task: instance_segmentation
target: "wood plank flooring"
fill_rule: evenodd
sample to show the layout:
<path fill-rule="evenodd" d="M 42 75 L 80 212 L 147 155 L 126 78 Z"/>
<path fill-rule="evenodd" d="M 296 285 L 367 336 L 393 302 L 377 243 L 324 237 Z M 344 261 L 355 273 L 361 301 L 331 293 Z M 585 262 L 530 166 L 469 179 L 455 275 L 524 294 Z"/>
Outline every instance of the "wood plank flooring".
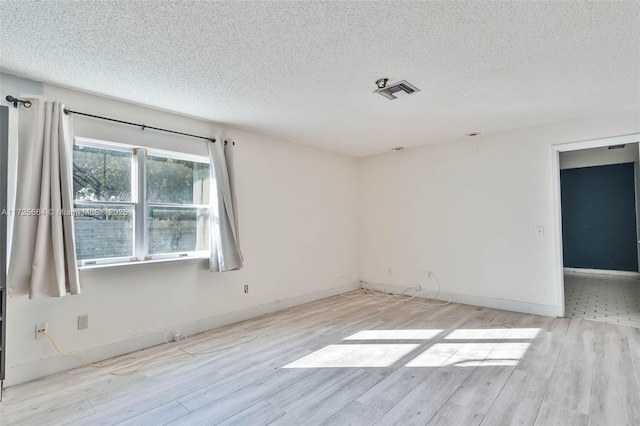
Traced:
<path fill-rule="evenodd" d="M 186 356 L 152 362 L 136 374 L 116 378 L 105 371 L 84 367 L 6 389 L 4 402 L 0 403 L 0 425 L 28 425 L 372 425 L 640 425 L 640 329 L 574 318 L 556 319 L 456 304 L 433 308 L 424 304 L 377 300 L 358 291 L 303 305 L 242 323 L 260 335 L 254 340 L 227 350 L 194 357 Z M 252 333 L 238 324 L 192 336 L 187 349 L 224 348 L 250 337 Z M 178 346 L 166 344 L 135 353 L 140 358 L 179 352 Z"/>

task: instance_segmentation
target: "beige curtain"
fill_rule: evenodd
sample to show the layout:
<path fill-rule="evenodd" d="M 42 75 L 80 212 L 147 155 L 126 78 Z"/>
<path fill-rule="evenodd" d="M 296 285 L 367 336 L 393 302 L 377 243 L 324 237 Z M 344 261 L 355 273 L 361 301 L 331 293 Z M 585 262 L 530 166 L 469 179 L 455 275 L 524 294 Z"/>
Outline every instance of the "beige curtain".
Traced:
<path fill-rule="evenodd" d="M 209 155 L 211 164 L 211 202 L 212 206 L 210 216 L 210 242 L 211 246 L 210 271 L 215 272 L 222 272 L 240 269 L 243 267 L 243 257 L 240 249 L 236 200 L 233 158 L 234 142 L 230 141 L 226 142 L 219 140 L 208 144 Z"/>
<path fill-rule="evenodd" d="M 63 112 L 65 106 L 61 103 L 31 98 L 31 108 L 20 107 L 19 116 L 18 158 L 16 200 L 16 214 L 14 219 L 12 243 L 7 280 L 9 295 L 28 295 L 32 298 L 59 297 L 80 292 L 75 245 L 73 218 L 71 214 L 73 206 L 73 190 L 72 169 L 73 135 L 70 117 Z"/>

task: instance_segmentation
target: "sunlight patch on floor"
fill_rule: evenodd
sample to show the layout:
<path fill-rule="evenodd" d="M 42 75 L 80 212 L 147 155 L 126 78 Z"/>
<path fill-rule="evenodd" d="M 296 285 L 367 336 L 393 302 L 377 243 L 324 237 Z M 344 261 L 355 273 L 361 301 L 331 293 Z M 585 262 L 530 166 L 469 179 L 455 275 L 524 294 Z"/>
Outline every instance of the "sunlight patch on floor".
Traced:
<path fill-rule="evenodd" d="M 534 339 L 538 334 L 540 330 L 539 328 L 491 328 L 487 329 L 456 329 L 443 338 L 446 340 L 479 340 L 502 339 Z"/>
<path fill-rule="evenodd" d="M 466 367 L 491 366 L 516 366 L 529 347 L 531 342 L 540 332 L 540 328 L 489 328 L 485 329 L 457 329 L 442 337 L 442 329 L 381 330 L 363 330 L 342 339 L 346 341 L 373 341 L 378 343 L 346 343 L 329 345 L 315 352 L 285 366 L 284 368 L 342 368 L 389 367 L 414 351 L 417 353 L 421 347 L 426 348 L 404 365 L 408 367 L 443 367 L 447 366 Z M 406 343 L 379 343 L 380 340 L 407 341 Z M 442 340 L 435 343 L 429 341 L 441 336 Z M 415 341 L 424 340 L 423 344 Z"/>
<path fill-rule="evenodd" d="M 512 366 L 516 365 L 526 351 L 530 344 L 523 342 L 515 342 L 495 343 L 437 343 L 430 347 L 406 364 L 407 367 L 431 367 L 454 366 L 463 367 L 486 366 Z"/>
<path fill-rule="evenodd" d="M 417 344 L 341 344 L 337 345 L 330 345 L 324 348 L 285 366 L 284 368 L 343 368 L 350 367 L 354 368 L 369 367 L 387 367 L 392 365 L 404 356 L 420 346 Z"/>
<path fill-rule="evenodd" d="M 430 329 L 425 330 L 364 330 L 359 332 L 344 339 L 345 340 L 424 340 L 432 339 L 442 332 L 444 330 Z"/>

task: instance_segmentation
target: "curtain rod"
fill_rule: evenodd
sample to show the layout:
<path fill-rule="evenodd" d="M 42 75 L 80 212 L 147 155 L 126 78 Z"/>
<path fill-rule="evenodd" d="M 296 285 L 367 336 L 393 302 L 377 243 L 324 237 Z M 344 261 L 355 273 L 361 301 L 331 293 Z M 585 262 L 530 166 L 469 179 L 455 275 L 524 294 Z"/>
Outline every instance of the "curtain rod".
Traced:
<path fill-rule="evenodd" d="M 71 110 L 65 107 L 64 112 L 66 114 L 74 114 L 109 121 L 133 126 L 140 127 L 143 131 L 146 129 L 150 129 L 163 132 L 201 139 L 208 140 L 215 144 L 216 138 L 205 137 L 167 129 L 150 126 L 143 124 L 136 123 L 90 114 Z M 13 103 L 13 106 L 17 108 L 18 103 L 23 103 L 26 108 L 31 107 L 31 101 L 27 100 L 21 100 L 9 95 L 6 100 Z"/>
<path fill-rule="evenodd" d="M 32 104 L 31 101 L 27 100 L 22 100 L 14 97 L 10 95 L 9 95 L 5 98 L 7 102 L 13 103 L 14 108 L 18 108 L 18 103 L 22 103 L 25 107 L 26 108 L 30 108 Z"/>
<path fill-rule="evenodd" d="M 64 111 L 65 114 L 74 114 L 109 121 L 133 126 L 140 127 L 143 131 L 146 129 L 150 129 L 163 132 L 196 138 L 208 140 L 213 143 L 215 143 L 217 139 L 208 137 L 190 134 L 167 129 L 150 126 L 143 124 L 135 123 L 91 114 L 75 111 L 65 108 Z"/>

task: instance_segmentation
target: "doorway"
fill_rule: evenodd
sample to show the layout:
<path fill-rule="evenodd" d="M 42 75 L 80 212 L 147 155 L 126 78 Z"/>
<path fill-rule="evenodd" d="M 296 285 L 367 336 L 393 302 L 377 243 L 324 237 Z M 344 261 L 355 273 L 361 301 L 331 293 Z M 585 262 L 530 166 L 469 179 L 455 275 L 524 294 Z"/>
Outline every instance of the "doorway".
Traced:
<path fill-rule="evenodd" d="M 638 135 L 554 146 L 556 167 L 558 228 L 556 234 L 560 281 L 559 296 L 559 316 L 577 317 L 640 327 L 640 284 L 638 243 L 640 239 L 639 231 L 638 192 L 640 179 Z"/>

